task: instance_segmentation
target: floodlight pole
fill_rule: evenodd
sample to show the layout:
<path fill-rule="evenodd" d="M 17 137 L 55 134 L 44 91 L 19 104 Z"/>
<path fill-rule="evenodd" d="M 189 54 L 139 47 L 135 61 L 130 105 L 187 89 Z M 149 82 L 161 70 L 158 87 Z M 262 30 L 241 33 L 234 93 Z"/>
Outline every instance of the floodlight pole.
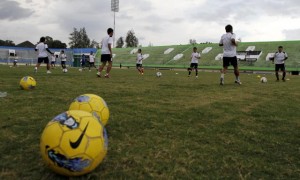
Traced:
<path fill-rule="evenodd" d="M 113 42 L 113 47 L 116 47 L 115 42 L 115 38 L 116 34 L 115 31 L 116 33 L 115 22 L 115 10 L 114 12 L 114 29 Z"/>
<path fill-rule="evenodd" d="M 114 30 L 113 43 L 113 47 L 117 47 L 115 45 L 115 39 L 116 35 L 115 31 L 116 33 L 115 20 L 115 13 L 119 11 L 119 0 L 111 0 L 111 11 L 115 12 L 114 13 Z"/>

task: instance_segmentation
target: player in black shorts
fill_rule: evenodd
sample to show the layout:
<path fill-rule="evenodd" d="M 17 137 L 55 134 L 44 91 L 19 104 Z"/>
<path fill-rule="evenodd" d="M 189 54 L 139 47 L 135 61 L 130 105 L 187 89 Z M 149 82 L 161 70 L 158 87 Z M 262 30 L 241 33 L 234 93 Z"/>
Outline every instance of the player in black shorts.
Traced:
<path fill-rule="evenodd" d="M 45 37 L 41 37 L 40 40 L 40 41 L 37 45 L 35 49 L 38 53 L 38 63 L 37 63 L 35 68 L 34 70 L 36 73 L 39 66 L 40 68 L 40 64 L 44 62 L 46 65 L 47 63 L 47 73 L 51 73 L 50 70 L 50 66 L 47 52 L 51 54 L 55 54 L 51 52 L 48 48 L 47 44 L 45 44 Z"/>
<path fill-rule="evenodd" d="M 196 73 L 196 78 L 198 78 L 198 63 L 199 63 L 198 61 L 200 60 L 201 56 L 199 52 L 197 52 L 197 47 L 194 47 L 193 50 L 191 57 L 191 61 L 190 68 L 188 68 L 188 72 L 189 72 L 188 76 L 189 78 L 193 69 L 194 69 Z"/>
<path fill-rule="evenodd" d="M 112 66 L 112 60 L 113 56 L 112 52 L 113 36 L 113 30 L 112 28 L 108 28 L 107 32 L 108 36 L 104 37 L 102 41 L 101 58 L 101 65 L 99 67 L 97 75 L 99 77 L 101 77 L 101 73 L 106 64 L 108 63 L 108 64 L 105 77 L 108 78 L 110 77 L 109 73 L 110 73 Z"/>
<path fill-rule="evenodd" d="M 279 46 L 278 48 L 278 52 L 275 53 L 273 58 L 272 56 L 270 59 L 271 60 L 275 63 L 275 71 L 277 80 L 275 81 L 279 81 L 279 71 L 280 69 L 283 73 L 282 81 L 285 81 L 286 72 L 285 67 L 285 60 L 289 59 L 288 58 L 288 57 L 287 53 L 283 51 L 283 46 Z"/>
<path fill-rule="evenodd" d="M 235 82 L 236 83 L 240 85 L 241 85 L 241 82 L 239 78 L 239 72 L 237 59 L 236 54 L 236 49 L 237 45 L 236 36 L 233 32 L 233 27 L 230 25 L 225 26 L 226 34 L 222 35 L 219 45 L 219 46 L 223 46 L 224 51 L 223 52 L 223 68 L 221 72 L 220 83 L 220 85 L 224 85 L 224 81 L 225 75 L 229 66 L 232 65 L 234 68 L 234 73 L 236 77 Z"/>

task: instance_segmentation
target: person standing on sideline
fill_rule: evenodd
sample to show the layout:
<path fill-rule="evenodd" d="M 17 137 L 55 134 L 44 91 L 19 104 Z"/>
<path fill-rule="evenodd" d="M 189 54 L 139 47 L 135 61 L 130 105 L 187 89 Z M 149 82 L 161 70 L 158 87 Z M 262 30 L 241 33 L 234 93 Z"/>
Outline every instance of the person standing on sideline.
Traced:
<path fill-rule="evenodd" d="M 190 68 L 188 68 L 189 73 L 188 76 L 189 78 L 193 69 L 194 69 L 196 73 L 196 78 L 198 78 L 198 61 L 200 60 L 201 56 L 199 52 L 197 52 L 197 47 L 194 47 L 193 50 L 193 52 L 191 56 L 191 61 Z"/>
<path fill-rule="evenodd" d="M 289 59 L 288 58 L 288 57 L 287 53 L 283 51 L 283 46 L 279 46 L 278 48 L 278 52 L 275 53 L 273 58 L 272 56 L 270 59 L 271 60 L 275 63 L 275 71 L 277 80 L 276 80 L 278 83 L 279 79 L 279 71 L 280 69 L 283 73 L 282 81 L 285 81 L 286 74 L 285 65 L 285 60 Z"/>
<path fill-rule="evenodd" d="M 142 65 L 143 56 L 142 51 L 141 49 L 138 49 L 137 56 L 136 61 L 137 59 L 136 66 L 136 67 L 140 74 L 143 75 L 144 73 L 144 69 Z"/>
<path fill-rule="evenodd" d="M 47 71 L 48 74 L 51 73 L 50 68 L 49 60 L 47 52 L 51 53 L 49 54 L 55 54 L 53 53 L 48 49 L 48 45 L 46 44 L 45 43 L 45 39 L 46 41 L 45 37 L 41 37 L 40 40 L 40 41 L 37 45 L 35 49 L 38 53 L 38 61 L 35 67 L 34 72 L 37 72 L 37 70 L 40 66 L 40 65 L 43 61 L 47 66 L 46 65 Z"/>
<path fill-rule="evenodd" d="M 61 62 L 61 66 L 63 70 L 64 72 L 66 68 L 67 69 L 66 65 L 67 57 L 64 51 L 65 50 L 61 50 L 60 56 Z"/>
<path fill-rule="evenodd" d="M 102 42 L 101 59 L 101 65 L 99 67 L 97 75 L 99 77 L 101 77 L 101 73 L 107 62 L 108 62 L 108 64 L 106 72 L 105 78 L 109 78 L 110 77 L 109 74 L 111 70 L 112 66 L 112 58 L 113 54 L 112 54 L 113 34 L 113 30 L 112 28 L 108 28 L 107 33 L 108 34 L 107 36 L 103 38 Z"/>
<path fill-rule="evenodd" d="M 95 65 L 95 57 L 93 53 L 93 51 L 91 51 L 89 56 L 89 71 L 91 71 L 91 69 L 90 68 L 93 67 L 97 69 L 97 67 Z"/>
<path fill-rule="evenodd" d="M 228 66 L 232 65 L 234 68 L 234 73 L 236 78 L 234 82 L 240 85 L 241 85 L 241 82 L 239 76 L 238 61 L 237 63 L 236 50 L 237 44 L 236 40 L 236 36 L 233 32 L 233 27 L 230 25 L 225 26 L 226 34 L 222 35 L 219 45 L 219 46 L 223 46 L 223 69 L 221 70 L 220 85 L 224 85 L 224 80 L 226 72 L 227 72 Z"/>

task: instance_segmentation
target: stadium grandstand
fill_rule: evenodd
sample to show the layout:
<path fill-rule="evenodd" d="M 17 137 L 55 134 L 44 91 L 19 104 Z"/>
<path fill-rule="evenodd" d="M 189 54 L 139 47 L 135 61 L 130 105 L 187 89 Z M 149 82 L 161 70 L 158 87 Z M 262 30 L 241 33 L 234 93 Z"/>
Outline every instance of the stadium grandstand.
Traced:
<path fill-rule="evenodd" d="M 163 68 L 167 69 L 182 68 L 187 68 L 190 64 L 190 57 L 193 47 L 196 46 L 201 54 L 200 67 L 202 69 L 212 69 L 219 70 L 222 65 L 222 48 L 219 47 L 217 43 L 211 43 L 207 44 L 183 45 L 158 46 L 142 47 L 142 53 L 148 57 L 143 62 L 143 66 L 146 68 Z M 277 42 L 245 42 L 239 43 L 237 50 L 237 56 L 239 60 L 241 70 L 273 71 L 274 65 L 270 62 L 268 57 L 272 54 L 276 52 L 279 45 L 283 46 L 289 57 L 289 58 L 286 62 L 287 71 L 299 71 L 300 67 L 300 41 L 279 41 Z M 37 55 L 33 48 L 13 47 L 1 47 L 0 48 L 0 64 L 12 64 L 13 60 L 17 58 L 18 60 L 18 64 L 29 65 L 35 64 Z M 118 67 L 120 66 L 128 68 L 135 67 L 136 60 L 136 56 L 135 52 L 137 48 L 114 48 L 113 51 L 114 57 L 113 66 Z M 92 50 L 96 56 L 96 65 L 100 64 L 101 51 L 93 48 L 80 48 L 76 49 L 65 49 L 68 59 L 68 63 L 70 66 L 79 67 L 82 54 L 89 55 Z M 60 49 L 49 49 L 57 54 L 62 50 Z"/>

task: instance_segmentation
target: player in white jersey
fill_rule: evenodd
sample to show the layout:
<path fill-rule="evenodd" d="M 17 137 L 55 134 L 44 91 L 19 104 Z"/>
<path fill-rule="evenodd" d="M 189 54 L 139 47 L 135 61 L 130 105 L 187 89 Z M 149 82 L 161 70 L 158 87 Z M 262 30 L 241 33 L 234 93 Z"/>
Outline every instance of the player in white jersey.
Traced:
<path fill-rule="evenodd" d="M 223 68 L 221 72 L 220 83 L 220 85 L 224 85 L 224 80 L 226 72 L 227 72 L 228 66 L 232 65 L 234 68 L 234 73 L 236 77 L 235 83 L 240 84 L 241 84 L 241 82 L 239 78 L 239 72 L 237 59 L 236 54 L 236 46 L 237 48 L 236 36 L 233 32 L 233 27 L 230 25 L 225 26 L 226 34 L 222 35 L 219 45 L 219 46 L 223 46 Z"/>
<path fill-rule="evenodd" d="M 37 72 L 38 67 L 40 67 L 40 64 L 43 62 L 47 64 L 47 73 L 51 73 L 50 71 L 50 67 L 49 60 L 47 52 L 51 53 L 49 54 L 55 54 L 53 53 L 48 49 L 48 45 L 46 44 L 45 43 L 45 37 L 41 37 L 40 40 L 40 41 L 37 45 L 35 49 L 35 51 L 38 51 L 38 61 L 35 67 L 34 71 Z"/>
<path fill-rule="evenodd" d="M 67 69 L 66 65 L 67 57 L 64 51 L 65 50 L 61 50 L 59 57 L 60 57 L 61 62 L 61 66 L 63 70 L 64 73 L 66 68 Z"/>
<path fill-rule="evenodd" d="M 190 68 L 188 68 L 189 73 L 188 76 L 189 78 L 193 69 L 194 69 L 196 73 L 196 78 L 198 78 L 198 63 L 199 63 L 198 61 L 200 60 L 201 56 L 199 52 L 197 52 L 197 47 L 194 47 L 193 50 L 191 57 L 191 61 Z"/>
<path fill-rule="evenodd" d="M 52 54 L 51 61 L 51 66 L 53 70 L 55 68 L 56 60 L 56 55 Z"/>
<path fill-rule="evenodd" d="M 108 62 L 108 64 L 105 77 L 108 78 L 110 77 L 109 74 L 111 70 L 112 66 L 112 60 L 113 54 L 112 54 L 113 34 L 113 30 L 112 28 L 108 28 L 107 33 L 108 35 L 104 38 L 103 38 L 102 42 L 101 59 L 101 63 L 102 63 L 99 67 L 97 75 L 99 77 L 101 77 L 101 73 L 107 62 Z"/>
<path fill-rule="evenodd" d="M 272 56 L 270 59 L 271 60 L 275 63 L 275 69 L 277 81 L 279 81 L 279 71 L 280 69 L 283 73 L 282 81 L 285 81 L 286 72 L 285 67 L 285 60 L 289 59 L 288 58 L 288 57 L 287 53 L 283 51 L 283 46 L 279 46 L 278 48 L 278 52 L 275 53 L 273 58 Z"/>
<path fill-rule="evenodd" d="M 144 73 L 144 69 L 142 65 L 143 57 L 142 50 L 140 49 L 138 49 L 136 61 L 136 67 L 140 74 L 143 75 Z"/>
<path fill-rule="evenodd" d="M 89 71 L 92 71 L 90 69 L 91 67 L 95 67 L 97 70 L 97 67 L 95 65 L 95 57 L 93 53 L 93 51 L 91 51 L 89 57 Z"/>

